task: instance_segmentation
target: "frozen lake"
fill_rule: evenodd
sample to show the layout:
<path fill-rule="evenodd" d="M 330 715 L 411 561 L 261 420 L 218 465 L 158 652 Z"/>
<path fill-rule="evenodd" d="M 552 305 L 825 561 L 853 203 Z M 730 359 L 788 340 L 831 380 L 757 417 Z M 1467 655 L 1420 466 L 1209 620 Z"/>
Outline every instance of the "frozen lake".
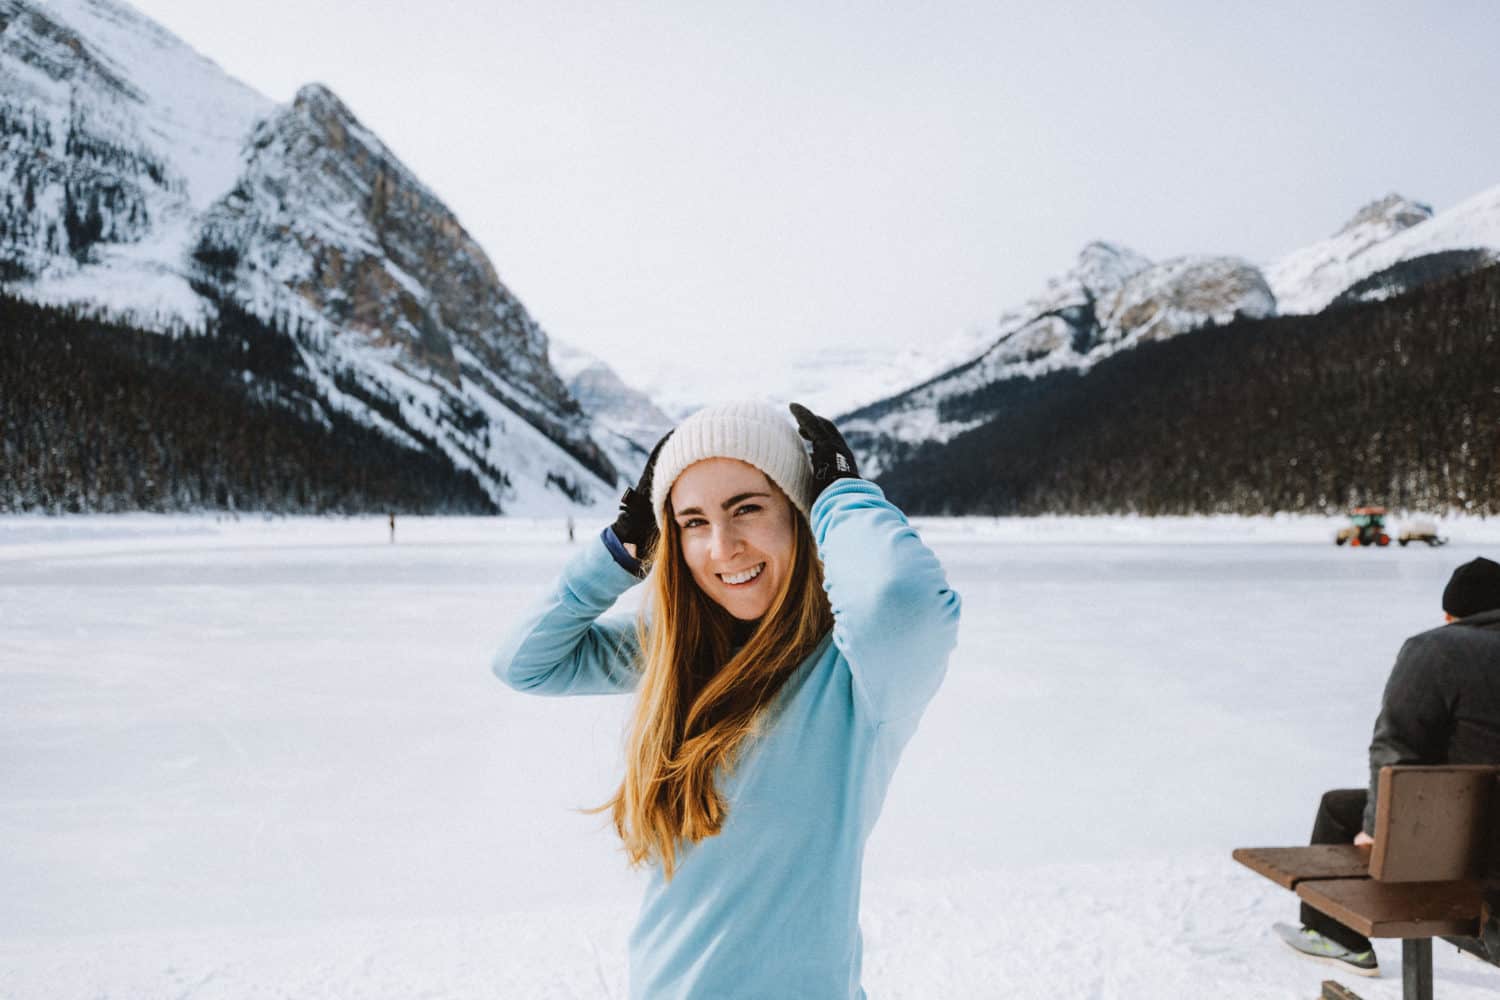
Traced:
<path fill-rule="evenodd" d="M 626 937 L 640 888 L 600 818 L 575 811 L 604 801 L 619 778 L 624 699 L 549 700 L 512 693 L 490 675 L 489 659 L 511 616 L 534 600 L 572 552 L 559 521 L 403 518 L 390 545 L 384 519 L 0 518 L 0 997 L 623 997 Z M 1295 918 L 1294 898 L 1231 862 L 1232 847 L 1304 842 L 1322 789 L 1364 784 L 1364 753 L 1386 675 L 1405 636 L 1441 623 L 1441 587 L 1459 562 L 1500 550 L 1500 525 L 1458 521 L 1445 549 L 1336 550 L 1331 520 L 921 520 L 965 606 L 949 676 L 906 754 L 870 846 L 865 879 L 866 987 L 872 997 L 1311 997 L 1333 970 L 1297 959 L 1268 933 L 1271 921 Z M 1493 996 L 1500 971 L 1435 946 L 1439 997 Z M 1380 942 L 1383 979 L 1346 983 L 1371 1000 L 1400 997 L 1400 945 Z M 597 526 L 580 520 L 578 544 L 596 544 Z"/>

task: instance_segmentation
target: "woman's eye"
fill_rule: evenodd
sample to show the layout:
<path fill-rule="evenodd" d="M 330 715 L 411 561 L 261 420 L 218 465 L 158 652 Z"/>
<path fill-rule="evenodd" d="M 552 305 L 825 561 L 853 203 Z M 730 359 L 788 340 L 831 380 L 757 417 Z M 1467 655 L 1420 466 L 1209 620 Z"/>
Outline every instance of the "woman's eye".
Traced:
<path fill-rule="evenodd" d="M 753 512 L 759 511 L 762 508 L 757 504 L 752 503 L 748 504 L 744 504 L 737 509 L 736 513 Z"/>
<path fill-rule="evenodd" d="M 681 524 L 682 529 L 686 530 L 706 523 L 707 522 L 700 518 L 692 518 Z"/>

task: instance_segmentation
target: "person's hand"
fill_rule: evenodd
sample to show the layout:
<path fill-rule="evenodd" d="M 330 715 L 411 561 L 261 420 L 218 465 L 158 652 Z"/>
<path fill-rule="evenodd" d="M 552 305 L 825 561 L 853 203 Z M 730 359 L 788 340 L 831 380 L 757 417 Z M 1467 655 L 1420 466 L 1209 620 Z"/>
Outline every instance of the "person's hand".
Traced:
<path fill-rule="evenodd" d="M 1361 830 L 1354 838 L 1353 842 L 1356 847 L 1372 847 L 1374 843 L 1374 839 L 1363 831 Z"/>
<path fill-rule="evenodd" d="M 620 499 L 617 518 L 611 527 L 618 539 L 634 557 L 644 563 L 650 557 L 659 533 L 651 503 L 654 468 L 661 449 L 673 432 L 669 431 L 657 443 L 651 452 L 639 481 L 634 487 L 627 487 Z"/>
<path fill-rule="evenodd" d="M 853 452 L 841 434 L 830 420 L 816 415 L 798 403 L 791 403 L 789 409 L 798 422 L 799 433 L 811 444 L 812 452 L 811 457 L 814 499 L 821 494 L 827 486 L 839 478 L 859 478 Z"/>

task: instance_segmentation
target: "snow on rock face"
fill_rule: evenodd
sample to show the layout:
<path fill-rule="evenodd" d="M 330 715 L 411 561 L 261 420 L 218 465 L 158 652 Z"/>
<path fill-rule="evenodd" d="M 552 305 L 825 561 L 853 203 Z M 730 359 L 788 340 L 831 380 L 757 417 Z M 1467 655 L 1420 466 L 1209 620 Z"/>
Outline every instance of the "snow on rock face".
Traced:
<path fill-rule="evenodd" d="M 1239 317 L 1262 318 L 1276 313 L 1276 298 L 1257 267 L 1239 258 L 1188 256 L 1168 260 L 1137 273 L 1104 303 L 1098 315 L 1104 329 L 1104 341 L 1139 343 L 1166 339 L 1212 322 L 1222 324 Z"/>
<path fill-rule="evenodd" d="M 431 435 L 452 444 L 451 458 L 464 466 L 463 455 L 491 450 L 491 422 L 469 393 L 486 392 L 567 452 L 600 487 L 614 484 L 615 467 L 591 436 L 592 424 L 547 361 L 547 336 L 500 281 L 490 261 L 449 210 L 325 86 L 303 86 L 290 106 L 259 123 L 245 144 L 244 169 L 231 190 L 204 214 L 192 251 L 199 281 L 266 320 L 281 318 L 336 334 L 343 345 L 362 348 L 322 360 L 331 372 L 351 365 L 367 374 L 371 393 L 388 395 L 398 387 L 385 364 L 423 382 L 464 416 L 429 429 Z M 473 469 L 504 504 L 506 455 L 497 452 Z M 580 485 L 576 470 L 565 478 L 575 499 L 594 492 Z"/>
<path fill-rule="evenodd" d="M 998 337 L 992 335 L 986 354 L 992 359 L 1004 362 L 1033 362 L 1050 355 L 1059 357 L 1063 351 L 1081 355 L 1096 346 L 1101 331 L 1097 319 L 1097 303 L 1109 301 L 1136 276 L 1151 266 L 1149 259 L 1134 251 L 1116 244 L 1097 241 L 1085 245 L 1072 269 L 1049 280 L 1045 290 L 1019 307 L 1004 313 L 998 323 Z"/>
<path fill-rule="evenodd" d="M 998 381 L 1070 368 L 1082 370 L 1117 351 L 1231 320 L 1320 311 L 1328 306 L 1383 299 L 1422 284 L 1500 262 L 1500 189 L 1499 185 L 1435 216 L 1430 207 L 1393 193 L 1364 206 L 1333 236 L 1281 258 L 1263 271 L 1250 262 L 1229 256 L 1182 256 L 1155 264 L 1130 250 L 1108 243 L 1088 244 L 1070 270 L 1050 280 L 1042 293 L 1004 315 L 985 337 L 955 341 L 944 366 L 924 376 L 912 365 L 915 385 L 843 415 L 839 420 L 868 475 L 876 475 L 929 442 L 943 442 L 994 417 L 984 410 L 983 391 Z"/>
<path fill-rule="evenodd" d="M 1352 283 L 1373 272 L 1365 269 L 1361 255 L 1401 232 L 1424 223 L 1434 215 L 1429 206 L 1393 193 L 1364 206 L 1334 235 L 1288 254 L 1266 267 L 1265 274 L 1282 314 L 1305 314 L 1318 312 Z"/>
<path fill-rule="evenodd" d="M 454 217 L 324 86 L 304 86 L 289 108 L 259 124 L 246 144 L 246 165 L 232 190 L 207 212 L 194 253 L 205 277 L 232 294 L 248 294 L 249 305 L 266 305 L 291 293 L 341 329 L 366 334 L 378 346 L 395 344 L 451 380 L 458 374 L 451 346 L 459 340 L 491 368 L 523 374 L 557 405 L 567 399 L 565 390 L 545 360 L 545 335 L 499 280 L 487 257 Z"/>
<path fill-rule="evenodd" d="M 149 19 L 116 0 L 0 0 L 0 280 L 8 291 L 36 301 L 83 305 L 145 328 L 166 331 L 206 325 L 222 301 L 232 301 L 293 338 L 323 405 L 346 411 L 410 447 L 439 447 L 458 467 L 471 470 L 508 512 L 556 512 L 613 496 L 617 460 L 637 464 L 632 445 L 586 413 L 548 362 L 547 338 L 452 213 L 322 86 L 306 86 L 283 108 L 237 81 Z"/>
<path fill-rule="evenodd" d="M 88 263 L 98 244 L 139 242 L 155 218 L 185 204 L 184 184 L 135 124 L 146 98 L 77 32 L 28 5 L 11 0 L 0 0 L 0 64 L 6 84 L 0 96 L 0 173 L 7 181 L 0 203 L 0 222 L 3 226 L 6 278 L 38 276 L 55 262 L 67 273 Z"/>
<path fill-rule="evenodd" d="M 613 369 L 592 354 L 552 339 L 549 354 L 552 365 L 566 383 L 568 390 L 596 423 L 596 437 L 618 470 L 633 482 L 642 469 L 652 447 L 676 422 L 661 411 L 649 397 L 626 384 Z"/>
<path fill-rule="evenodd" d="M 128 5 L 110 0 L 47 0 L 44 8 L 73 29 L 141 95 L 142 103 L 135 128 L 161 153 L 169 158 L 184 182 L 184 192 L 195 211 L 204 208 L 228 188 L 239 169 L 239 145 L 254 122 L 274 110 L 274 102 L 224 72 L 222 68 Z"/>
<path fill-rule="evenodd" d="M 1361 301 L 1383 298 L 1447 274 L 1473 269 L 1500 260 L 1500 186 L 1495 186 L 1435 215 L 1429 206 L 1393 194 L 1364 207 L 1334 236 L 1293 252 L 1267 267 L 1266 274 L 1283 314 L 1318 312 L 1336 302 Z"/>
<path fill-rule="evenodd" d="M 1461 263 L 1457 270 L 1470 270 L 1500 262 L 1500 185 L 1496 185 L 1389 238 L 1360 256 L 1357 268 L 1350 273 L 1351 281 L 1340 293 L 1345 293 L 1385 272 L 1398 271 L 1403 265 L 1420 272 L 1424 263 L 1448 259 L 1450 263 L 1430 268 L 1434 278 L 1455 269 L 1451 262 L 1456 259 Z M 1364 300 L 1385 297 L 1422 282 L 1409 279 L 1396 281 L 1386 292 L 1356 296 Z"/>
<path fill-rule="evenodd" d="M 7 178 L 0 195 L 0 279 L 18 285 L 15 291 L 42 302 L 81 302 L 153 328 L 202 322 L 204 308 L 183 277 L 182 249 L 190 216 L 226 188 L 238 167 L 238 142 L 256 118 L 274 106 L 156 25 L 126 7 L 103 0 L 53 0 L 44 6 L 23 0 L 0 0 L 0 176 Z"/>
<path fill-rule="evenodd" d="M 1060 369 L 1082 369 L 1115 352 L 1149 340 L 1160 340 L 1237 316 L 1268 316 L 1275 312 L 1275 298 L 1255 265 L 1233 257 L 1180 257 L 1154 265 L 1146 256 L 1116 244 L 1095 241 L 1082 249 L 1074 267 L 1050 280 L 1042 293 L 1004 315 L 978 354 L 952 362 L 939 374 L 905 392 L 854 411 L 840 422 L 864 469 L 872 477 L 924 443 L 945 441 L 988 420 L 984 416 L 955 419 L 944 416 L 946 403 L 982 392 L 987 386 L 1012 377 L 1033 377 Z"/>
<path fill-rule="evenodd" d="M 1363 232 L 1373 232 L 1373 242 L 1432 218 L 1433 212 L 1430 206 L 1410 200 L 1396 193 L 1391 193 L 1362 207 L 1336 235 L 1356 234 Z"/>
<path fill-rule="evenodd" d="M 1084 247 L 1072 272 L 1079 284 L 1092 300 L 1102 300 L 1115 293 L 1136 276 L 1149 267 L 1151 263 L 1145 256 L 1117 244 L 1095 241 Z"/>
<path fill-rule="evenodd" d="M 852 413 L 980 360 L 987 369 L 1059 364 L 1096 345 L 1100 330 L 1093 320 L 1093 304 L 1113 294 L 1134 274 L 1150 266 L 1148 258 L 1117 244 L 1093 241 L 1082 249 L 1073 268 L 1049 281 L 1041 293 L 989 323 L 960 331 L 948 337 L 924 338 L 895 350 L 849 345 L 809 349 L 776 370 L 761 373 L 763 382 L 777 387 L 769 397 L 778 402 L 798 401 L 814 412 L 830 416 Z M 665 388 L 658 394 L 673 411 L 685 414 L 710 401 L 736 398 L 735 386 L 707 387 L 691 386 L 694 395 Z"/>

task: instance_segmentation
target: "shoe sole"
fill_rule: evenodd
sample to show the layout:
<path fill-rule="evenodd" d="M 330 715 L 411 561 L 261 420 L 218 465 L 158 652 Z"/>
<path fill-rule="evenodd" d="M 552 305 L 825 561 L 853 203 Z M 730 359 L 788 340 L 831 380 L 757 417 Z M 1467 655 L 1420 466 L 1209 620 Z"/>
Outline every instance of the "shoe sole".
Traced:
<path fill-rule="evenodd" d="M 1378 966 L 1367 969 L 1353 965 L 1333 957 L 1313 955 L 1293 949 L 1300 956 L 1341 970 L 1348 973 L 1368 978 L 1378 978 L 1382 975 Z"/>

